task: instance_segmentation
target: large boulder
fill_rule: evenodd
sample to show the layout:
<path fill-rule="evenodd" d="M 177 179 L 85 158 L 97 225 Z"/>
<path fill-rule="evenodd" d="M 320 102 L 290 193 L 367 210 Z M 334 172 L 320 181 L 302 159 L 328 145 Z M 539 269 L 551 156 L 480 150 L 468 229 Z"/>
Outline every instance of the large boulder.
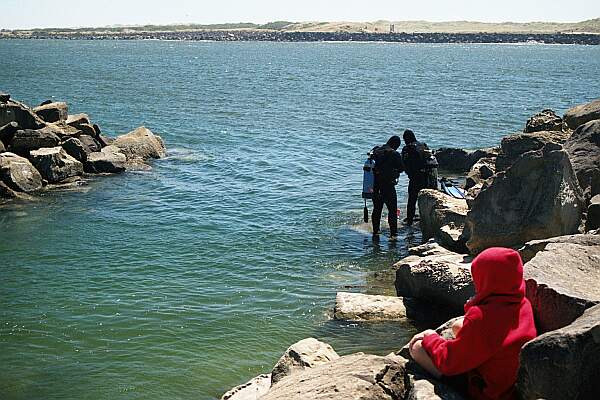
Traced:
<path fill-rule="evenodd" d="M 271 386 L 271 374 L 262 374 L 241 385 L 234 387 L 223 395 L 220 400 L 257 400 L 268 392 Z"/>
<path fill-rule="evenodd" d="M 9 101 L 10 99 L 10 94 L 4 93 L 5 92 L 0 92 L 0 103 L 5 103 Z"/>
<path fill-rule="evenodd" d="M 584 310 L 600 302 L 600 235 L 574 235 L 565 237 L 553 238 L 529 261 L 524 266 L 524 277 L 526 281 L 527 296 L 532 304 L 538 330 L 541 333 L 564 327 L 583 314 Z M 541 244 L 530 244 L 530 249 Z"/>
<path fill-rule="evenodd" d="M 421 255 L 410 255 L 396 263 L 393 267 L 396 271 L 395 287 L 398 296 L 411 297 L 440 305 L 449 310 L 449 316 L 456 316 L 464 313 L 463 306 L 470 297 L 474 295 L 474 287 L 470 271 L 471 257 L 451 252 L 438 245 L 433 245 Z"/>
<path fill-rule="evenodd" d="M 321 365 L 306 369 L 283 379 L 271 387 L 268 393 L 263 396 L 260 400 L 312 400 L 316 399 L 329 400 L 339 399 L 358 400 L 395 400 L 404 398 L 407 391 L 405 383 L 405 366 L 407 361 L 403 357 L 391 356 L 385 357 L 360 353 L 341 357 Z"/>
<path fill-rule="evenodd" d="M 67 124 L 63 121 L 52 123 L 47 123 L 45 126 L 63 140 L 66 140 L 73 137 L 78 137 L 82 132 L 78 129 Z"/>
<path fill-rule="evenodd" d="M 456 242 L 452 242 L 452 236 L 447 235 L 450 225 L 455 229 L 461 231 L 464 226 L 468 209 L 465 199 L 457 199 L 442 192 L 431 189 L 424 189 L 419 192 L 418 201 L 419 213 L 421 217 L 420 222 L 420 226 L 424 240 L 434 237 L 443 245 L 455 251 L 464 249 L 464 243 Z M 441 228 L 446 226 L 446 231 L 441 233 Z"/>
<path fill-rule="evenodd" d="M 126 161 L 126 156 L 120 152 L 119 148 L 115 146 L 108 146 L 103 148 L 100 152 L 93 152 L 87 155 L 87 160 L 84 164 L 84 171 L 90 173 L 119 173 L 125 171 Z"/>
<path fill-rule="evenodd" d="M 42 148 L 37 150 L 31 151 L 30 156 L 32 163 L 41 174 L 44 179 L 51 183 L 60 182 L 70 177 L 83 175 L 83 164 L 79 161 L 71 157 L 61 146 L 49 148 Z"/>
<path fill-rule="evenodd" d="M 525 133 L 529 133 L 541 131 L 561 131 L 563 126 L 562 118 L 557 115 L 552 109 L 546 109 L 528 119 L 524 131 Z"/>
<path fill-rule="evenodd" d="M 576 106 L 568 110 L 563 117 L 564 120 L 570 129 L 575 129 L 581 125 L 593 120 L 600 119 L 600 98 L 589 103 L 581 105 Z"/>
<path fill-rule="evenodd" d="M 3 126 L 11 122 L 17 122 L 22 129 L 38 129 L 44 126 L 45 124 L 43 120 L 29 108 L 25 105 L 19 102 L 11 100 L 9 100 L 5 103 L 0 103 L 0 126 Z"/>
<path fill-rule="evenodd" d="M 90 120 L 87 114 L 83 113 L 79 113 L 81 114 L 68 115 L 68 116 L 65 122 L 67 125 L 72 126 L 76 128 L 80 125 L 85 124 L 91 124 Z"/>
<path fill-rule="evenodd" d="M 600 194 L 595 196 L 590 200 L 590 204 L 588 207 L 586 222 L 586 231 L 596 230 L 600 228 Z"/>
<path fill-rule="evenodd" d="M 579 126 L 566 143 L 564 147 L 570 158 L 574 170 L 577 176 L 579 184 L 583 190 L 587 200 L 600 193 L 600 120 L 595 120 Z"/>
<path fill-rule="evenodd" d="M 164 144 L 160 136 L 154 134 L 148 129 L 142 126 L 124 135 L 118 136 L 111 145 L 118 147 L 122 153 L 126 155 L 128 162 L 132 162 L 145 161 L 152 158 L 161 158 L 165 156 L 166 152 Z"/>
<path fill-rule="evenodd" d="M 0 181 L 3 181 L 7 186 L 16 191 L 25 192 L 33 192 L 42 188 L 42 176 L 27 159 L 10 152 L 5 152 L 0 154 Z"/>
<path fill-rule="evenodd" d="M 80 135 L 78 138 L 83 144 L 93 152 L 101 151 L 102 147 L 100 143 L 93 137 L 89 135 Z"/>
<path fill-rule="evenodd" d="M 434 154 L 438 162 L 440 169 L 450 171 L 455 171 L 460 172 L 469 170 L 468 164 L 469 162 L 468 155 L 469 154 L 466 150 L 458 148 L 440 148 L 435 151 Z"/>
<path fill-rule="evenodd" d="M 5 152 L 6 150 L 6 149 L 2 141 L 0 141 L 0 153 Z"/>
<path fill-rule="evenodd" d="M 371 295 L 347 292 L 338 292 L 336 296 L 336 303 L 334 311 L 334 319 L 357 321 L 379 321 L 400 320 L 406 318 L 406 310 L 402 298 L 393 296 Z"/>
<path fill-rule="evenodd" d="M 62 102 L 52 102 L 33 108 L 33 111 L 41 118 L 46 122 L 50 122 L 65 121 L 68 116 L 68 107 L 66 103 Z"/>
<path fill-rule="evenodd" d="M 492 176 L 490 184 L 483 188 L 473 201 L 467 215 L 464 236 L 468 237 L 467 246 L 471 254 L 477 254 L 486 248 L 496 246 L 511 247 L 523 244 L 531 240 L 577 233 L 585 206 L 582 193 L 573 171 L 567 153 L 558 145 L 547 144 L 543 149 L 526 153 L 521 157 L 507 170 Z"/>
<path fill-rule="evenodd" d="M 546 333 L 527 343 L 521 350 L 517 386 L 520 397 L 524 400 L 544 399 L 549 400 L 575 399 L 582 400 L 597 400 L 600 392 L 600 304 L 585 311 L 583 315 L 571 324 L 561 329 Z"/>
<path fill-rule="evenodd" d="M 15 133 L 19 130 L 20 130 L 19 124 L 16 122 L 12 121 L 3 126 L 0 127 L 0 140 L 5 145 L 3 146 L 8 147 L 10 143 L 11 143 Z"/>
<path fill-rule="evenodd" d="M 60 139 L 51 128 L 46 127 L 36 130 L 26 129 L 17 131 L 14 135 L 9 149 L 13 152 L 25 156 L 29 156 L 30 151 L 45 147 L 55 147 L 59 145 Z"/>
<path fill-rule="evenodd" d="M 312 368 L 339 358 L 339 356 L 329 344 L 321 342 L 314 338 L 308 338 L 300 341 L 289 347 L 275 365 L 271 373 L 271 381 L 273 385 L 286 377 L 308 368 Z"/>
<path fill-rule="evenodd" d="M 525 153 L 528 152 L 542 149 L 546 144 L 550 143 L 560 145 L 564 144 L 570 136 L 570 132 L 556 131 L 538 131 L 530 133 L 517 133 L 504 137 L 501 142 L 501 149 L 496 159 L 496 171 L 499 172 L 505 170 L 509 167 Z"/>
<path fill-rule="evenodd" d="M 87 161 L 87 156 L 92 153 L 91 149 L 80 140 L 77 138 L 70 138 L 63 143 L 62 146 L 68 154 L 77 160 L 83 163 L 83 162 Z"/>
<path fill-rule="evenodd" d="M 595 246 L 600 244 L 600 236 L 589 233 L 587 234 L 579 234 L 559 236 L 545 239 L 528 241 L 523 247 L 518 249 L 524 264 L 533 259 L 537 254 L 545 249 L 548 244 L 553 243 L 568 243 L 583 246 Z"/>
<path fill-rule="evenodd" d="M 490 178 L 495 174 L 496 168 L 495 164 L 497 159 L 494 157 L 485 157 L 477 161 L 471 168 L 466 178 L 465 190 L 469 190 L 479 184 L 483 184 L 483 182 Z"/>

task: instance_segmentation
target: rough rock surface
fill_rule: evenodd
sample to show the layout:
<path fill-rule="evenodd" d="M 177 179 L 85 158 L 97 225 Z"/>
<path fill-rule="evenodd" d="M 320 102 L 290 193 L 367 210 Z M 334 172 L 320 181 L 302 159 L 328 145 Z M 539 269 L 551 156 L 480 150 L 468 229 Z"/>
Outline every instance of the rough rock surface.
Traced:
<path fill-rule="evenodd" d="M 37 129 L 44 126 L 44 121 L 25 105 L 16 101 L 10 100 L 5 103 L 0 103 L 0 126 L 3 126 L 13 121 L 18 123 L 21 129 Z"/>
<path fill-rule="evenodd" d="M 42 188 L 42 178 L 40 174 L 28 160 L 10 152 L 5 152 L 0 155 L 0 180 L 4 182 L 7 186 L 16 191 L 25 192 L 32 192 Z"/>
<path fill-rule="evenodd" d="M 161 138 L 153 133 L 148 129 L 142 126 L 126 134 L 117 137 L 112 144 L 120 149 L 121 152 L 126 155 L 128 162 L 134 162 L 139 160 L 144 161 L 153 158 L 160 158 L 164 157 L 166 153 L 164 144 Z"/>
<path fill-rule="evenodd" d="M 467 246 L 472 254 L 476 254 L 489 247 L 498 246 L 511 247 L 523 244 L 531 240 L 571 234 L 578 232 L 585 203 L 567 154 L 557 145 L 548 144 L 541 150 L 529 152 L 520 157 L 509 169 L 493 176 L 489 185 L 485 187 L 473 201 L 467 215 L 464 236 L 468 237 Z"/>
<path fill-rule="evenodd" d="M 8 102 L 10 98 L 10 94 L 4 93 L 5 92 L 0 92 L 0 102 L 4 103 Z"/>
<path fill-rule="evenodd" d="M 87 156 L 92 153 L 88 146 L 83 143 L 77 138 L 70 138 L 63 143 L 62 146 L 68 154 L 77 160 L 81 162 L 85 162 L 87 160 Z"/>
<path fill-rule="evenodd" d="M 65 121 L 68 116 L 68 108 L 66 103 L 62 102 L 54 102 L 46 104 L 33 108 L 33 111 L 41 118 L 46 122 L 50 122 Z"/>
<path fill-rule="evenodd" d="M 581 234 L 567 235 L 538 240 L 533 240 L 528 242 L 518 250 L 524 263 L 527 263 L 536 256 L 539 252 L 544 250 L 549 243 L 566 243 L 583 246 L 593 246 L 600 245 L 600 236 L 591 233 Z"/>
<path fill-rule="evenodd" d="M 483 182 L 491 177 L 495 174 L 496 166 L 495 168 L 496 159 L 491 157 L 485 157 L 487 158 L 482 158 L 473 165 L 466 177 L 465 190 L 468 190 Z"/>
<path fill-rule="evenodd" d="M 541 399 L 552 400 L 575 399 L 587 400 L 598 399 L 600 391 L 600 304 L 589 309 L 572 324 L 558 330 L 546 333 L 527 343 L 521 351 L 517 387 L 522 399 L 527 400 Z"/>
<path fill-rule="evenodd" d="M 93 137 L 88 135 L 85 135 L 81 134 L 78 139 L 88 148 L 89 148 L 91 152 L 94 152 L 101 151 L 102 147 L 98 141 Z"/>
<path fill-rule="evenodd" d="M 600 119 L 600 98 L 589 103 L 581 105 L 576 106 L 568 110 L 563 117 L 564 120 L 570 129 L 575 129 L 581 125 L 588 122 L 596 119 Z"/>
<path fill-rule="evenodd" d="M 83 113 L 78 113 L 80 114 L 68 115 L 68 116 L 65 122 L 66 124 L 70 126 L 77 127 L 82 124 L 91 124 L 90 120 L 87 114 Z"/>
<path fill-rule="evenodd" d="M 36 150 L 43 147 L 55 147 L 59 145 L 60 139 L 50 128 L 44 127 L 44 128 L 33 130 L 28 129 L 20 130 L 15 133 L 10 146 L 10 150 L 15 153 L 25 156 L 28 156 L 31 150 Z"/>
<path fill-rule="evenodd" d="M 528 119 L 524 131 L 525 133 L 529 133 L 541 131 L 561 131 L 563 126 L 562 118 L 557 115 L 554 111 L 550 109 L 546 109 Z"/>
<path fill-rule="evenodd" d="M 570 136 L 570 132 L 554 131 L 540 131 L 531 133 L 517 133 L 504 137 L 501 142 L 501 150 L 496 159 L 496 173 L 505 170 L 509 167 L 525 153 L 531 151 L 542 149 L 546 144 L 551 143 L 561 145 L 567 141 Z"/>
<path fill-rule="evenodd" d="M 79 161 L 71 157 L 61 146 L 49 148 L 42 148 L 37 150 L 31 151 L 30 156 L 32 163 L 40 173 L 44 179 L 51 183 L 60 182 L 70 177 L 83 175 L 83 164 Z"/>
<path fill-rule="evenodd" d="M 6 149 L 2 141 L 0 141 L 0 153 L 5 152 L 6 150 Z"/>
<path fill-rule="evenodd" d="M 15 133 L 20 129 L 19 124 L 16 122 L 12 121 L 3 126 L 0 127 L 0 141 L 2 141 L 5 147 L 8 147 L 10 143 L 11 143 Z"/>
<path fill-rule="evenodd" d="M 393 266 L 396 271 L 396 278 L 395 285 L 398 296 L 412 297 L 439 304 L 448 308 L 455 316 L 464 313 L 463 305 L 474 293 L 474 288 L 470 271 L 470 264 L 473 258 L 447 251 L 438 245 L 431 245 L 430 249 L 420 252 L 425 256 L 411 255 L 401 260 Z"/>
<path fill-rule="evenodd" d="M 390 296 L 372 295 L 367 295 L 358 293 L 342 292 L 338 292 L 336 296 L 336 303 L 334 313 L 335 319 L 358 321 L 374 321 L 397 320 L 406 318 L 406 311 L 402 298 Z"/>
<path fill-rule="evenodd" d="M 120 152 L 119 148 L 115 146 L 108 146 L 103 148 L 100 152 L 93 152 L 88 155 L 87 160 L 84 165 L 85 172 L 94 173 L 119 173 L 125 171 L 126 160 L 126 156 Z"/>
<path fill-rule="evenodd" d="M 405 400 L 464 400 L 467 399 L 451 387 L 437 380 L 419 373 L 409 373 L 407 375 L 407 381 L 409 390 Z"/>
<path fill-rule="evenodd" d="M 596 230 L 596 229 L 600 228 L 600 195 L 596 195 L 591 199 L 590 204 L 588 208 L 586 224 L 586 231 Z"/>
<path fill-rule="evenodd" d="M 330 345 L 319 341 L 313 338 L 308 338 L 300 341 L 289 347 L 276 364 L 273 369 L 271 375 L 271 381 L 273 385 L 286 377 L 297 373 L 302 370 L 320 365 L 338 359 L 339 356 Z"/>
<path fill-rule="evenodd" d="M 465 200 L 460 199 L 456 199 L 440 191 L 429 189 L 419 191 L 418 200 L 419 213 L 421 217 L 420 222 L 421 229 L 424 240 L 438 236 L 440 228 L 451 223 L 459 229 L 464 225 L 467 212 L 467 204 Z"/>
<path fill-rule="evenodd" d="M 469 252 L 466 246 L 466 239 L 463 234 L 464 225 L 458 226 L 451 222 L 450 223 L 441 227 L 435 236 L 436 241 L 443 247 L 456 253 L 463 254 L 468 254 Z"/>
<path fill-rule="evenodd" d="M 397 356 L 384 357 L 360 353 L 345 356 L 315 367 L 306 369 L 283 379 L 271 387 L 271 390 L 260 400 L 313 400 L 317 399 L 326 400 L 342 399 L 355 400 L 395 400 L 404 398 L 406 394 L 405 379 L 405 368 L 406 360 Z"/>
<path fill-rule="evenodd" d="M 223 395 L 220 400 L 257 400 L 268 392 L 271 386 L 271 374 L 262 374 L 243 384 L 233 388 Z"/>
<path fill-rule="evenodd" d="M 565 149 L 569 155 L 573 168 L 577 176 L 580 187 L 582 188 L 587 199 L 588 199 L 600 193 L 600 120 L 596 120 L 579 126 L 565 144 Z"/>
<path fill-rule="evenodd" d="M 569 324 L 583 314 L 584 310 L 600 302 L 600 235 L 575 235 L 570 237 L 554 238 L 553 242 L 547 243 L 544 249 L 538 252 L 524 267 L 524 277 L 526 281 L 527 295 L 533 306 L 536 323 L 539 333 L 561 328 Z"/>

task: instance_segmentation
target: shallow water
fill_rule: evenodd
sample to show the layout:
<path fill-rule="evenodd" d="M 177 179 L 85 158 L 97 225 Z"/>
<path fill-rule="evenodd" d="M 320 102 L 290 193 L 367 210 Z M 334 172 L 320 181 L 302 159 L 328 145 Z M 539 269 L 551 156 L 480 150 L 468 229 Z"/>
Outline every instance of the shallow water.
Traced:
<path fill-rule="evenodd" d="M 86 112 L 107 134 L 123 134 L 143 123 L 166 140 L 169 156 L 154 163 L 152 170 L 94 179 L 81 190 L 48 193 L 32 203 L 7 205 L 0 212 L 0 399 L 67 398 L 77 399 L 152 398 L 211 399 L 258 374 L 269 371 L 288 345 L 310 335 L 330 343 L 342 354 L 363 350 L 383 354 L 402 346 L 415 329 L 409 323 L 359 324 L 332 321 L 330 316 L 337 290 L 394 294 L 388 267 L 421 239 L 417 231 L 403 228 L 399 244 L 373 244 L 362 218 L 361 177 L 365 151 L 408 126 L 432 147 L 447 146 L 473 148 L 497 145 L 501 136 L 522 129 L 528 116 L 547 107 L 562 113 L 569 107 L 599 97 L 600 47 L 525 45 L 421 45 L 362 43 L 259 43 L 23 41 L 0 41 L 0 89 L 33 106 L 48 98 L 68 101 L 71 113 Z M 400 202 L 405 203 L 406 179 L 400 179 Z"/>

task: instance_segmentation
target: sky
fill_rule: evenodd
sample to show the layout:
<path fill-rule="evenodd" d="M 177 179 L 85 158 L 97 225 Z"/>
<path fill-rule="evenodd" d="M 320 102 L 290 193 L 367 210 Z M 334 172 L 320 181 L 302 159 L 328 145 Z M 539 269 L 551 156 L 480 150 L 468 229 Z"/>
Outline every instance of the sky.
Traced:
<path fill-rule="evenodd" d="M 264 23 L 279 20 L 296 22 L 307 21 L 349 21 L 404 20 L 451 21 L 463 20 L 489 22 L 529 22 L 533 21 L 576 22 L 600 17 L 600 0 L 410 0 L 217 0 L 17 0 L 0 0 L 0 29 L 19 29 L 49 27 L 96 27 L 114 25 L 170 24 L 177 23 L 198 23 L 202 24 L 244 22 Z"/>

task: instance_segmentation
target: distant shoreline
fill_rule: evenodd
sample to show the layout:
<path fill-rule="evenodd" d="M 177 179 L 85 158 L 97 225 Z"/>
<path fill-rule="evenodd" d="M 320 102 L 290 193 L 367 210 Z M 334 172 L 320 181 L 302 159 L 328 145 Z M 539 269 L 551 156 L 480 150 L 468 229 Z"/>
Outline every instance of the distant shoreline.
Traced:
<path fill-rule="evenodd" d="M 579 33 L 575 34 L 561 33 L 439 33 L 378 33 L 356 32 L 297 32 L 275 31 L 241 30 L 196 30 L 198 31 L 146 32 L 88 32 L 73 31 L 65 32 L 43 31 L 26 31 L 4 32 L 0 33 L 0 38 L 7 39 L 55 39 L 78 40 L 167 40 L 204 41 L 237 42 L 249 41 L 286 42 L 376 42 L 409 43 L 505 43 L 513 44 L 522 43 L 600 45 L 600 34 Z"/>

